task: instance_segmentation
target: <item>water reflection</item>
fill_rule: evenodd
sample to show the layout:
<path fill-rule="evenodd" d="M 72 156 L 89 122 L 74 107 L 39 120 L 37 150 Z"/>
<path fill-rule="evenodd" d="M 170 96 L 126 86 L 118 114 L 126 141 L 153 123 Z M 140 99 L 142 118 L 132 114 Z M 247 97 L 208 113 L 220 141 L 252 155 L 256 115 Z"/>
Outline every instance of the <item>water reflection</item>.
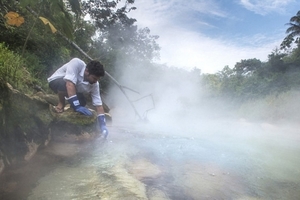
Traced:
<path fill-rule="evenodd" d="M 232 131 L 225 132 L 217 128 L 210 132 L 186 133 L 180 132 L 165 133 L 153 132 L 146 127 L 136 127 L 126 128 L 119 126 L 110 127 L 111 133 L 108 141 L 104 142 L 99 138 L 86 144 L 57 143 L 48 150 L 46 157 L 54 154 L 61 159 L 56 160 L 55 165 L 39 178 L 26 199 L 32 200 L 39 199 L 105 199 L 109 200 L 120 199 L 124 200 L 143 199 L 155 200 L 207 199 L 299 199 L 300 193 L 300 172 L 299 168 L 300 162 L 299 155 L 300 151 L 299 140 L 300 136 L 297 129 L 276 128 L 253 125 L 245 125 L 238 127 L 232 124 L 227 124 L 227 128 Z"/>

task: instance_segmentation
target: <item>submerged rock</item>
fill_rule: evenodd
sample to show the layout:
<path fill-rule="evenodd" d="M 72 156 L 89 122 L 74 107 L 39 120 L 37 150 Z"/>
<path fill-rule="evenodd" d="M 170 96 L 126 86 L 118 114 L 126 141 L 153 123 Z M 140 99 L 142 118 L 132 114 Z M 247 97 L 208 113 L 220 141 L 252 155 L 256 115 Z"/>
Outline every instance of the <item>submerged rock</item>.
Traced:
<path fill-rule="evenodd" d="M 160 168 L 156 165 L 145 159 L 139 159 L 129 163 L 127 167 L 130 174 L 131 174 L 139 180 L 143 180 L 145 178 L 155 178 L 162 174 L 162 172 Z"/>

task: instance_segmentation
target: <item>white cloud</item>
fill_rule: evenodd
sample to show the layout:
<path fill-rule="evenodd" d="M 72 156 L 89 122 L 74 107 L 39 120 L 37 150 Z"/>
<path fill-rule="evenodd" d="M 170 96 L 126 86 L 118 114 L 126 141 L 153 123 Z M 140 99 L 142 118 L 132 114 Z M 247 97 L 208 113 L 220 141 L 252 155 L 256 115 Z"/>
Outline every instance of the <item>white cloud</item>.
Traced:
<path fill-rule="evenodd" d="M 265 1 L 257 0 L 240 0 L 240 4 L 246 8 L 247 9 L 261 15 L 265 15 L 271 12 L 276 12 L 281 13 L 285 11 L 285 7 L 291 3 L 295 1 L 293 0 L 263 0 Z"/>
<path fill-rule="evenodd" d="M 233 38 L 237 42 L 234 44 L 221 38 L 217 39 L 213 39 L 203 35 L 200 31 L 189 30 L 177 21 L 183 18 L 192 19 L 194 24 L 210 27 L 215 26 L 204 21 L 197 17 L 188 15 L 193 12 L 199 13 L 223 19 L 229 19 L 229 15 L 227 15 L 215 1 L 193 0 L 187 2 L 179 0 L 163 1 L 165 0 L 149 0 L 147 1 L 136 1 L 135 5 L 138 9 L 131 13 L 130 16 L 136 19 L 139 27 L 149 27 L 152 35 L 159 35 L 158 43 L 162 48 L 160 52 L 161 56 L 161 62 L 176 67 L 182 67 L 189 69 L 196 67 L 201 69 L 203 73 L 214 73 L 223 69 L 224 66 L 234 67 L 234 65 L 242 59 L 258 58 L 262 61 L 266 61 L 268 55 L 274 48 L 280 44 L 279 39 L 274 38 L 268 33 L 268 37 L 261 35 L 248 36 L 247 38 Z M 291 1 L 267 1 L 271 4 L 279 6 L 284 5 Z M 251 2 L 248 0 L 242 0 L 243 5 L 250 7 L 259 4 L 256 2 Z M 259 7 L 265 6 L 268 4 L 260 3 Z M 281 39 L 282 37 L 277 37 Z"/>
<path fill-rule="evenodd" d="M 166 63 L 173 66 L 179 67 L 183 67 L 187 69 L 191 69 L 195 67 L 200 68 L 203 73 L 214 73 L 223 69 L 227 65 L 232 68 L 238 62 L 242 59 L 256 58 L 266 62 L 267 56 L 276 45 L 278 45 L 278 42 L 275 42 L 263 45 L 257 45 L 257 47 L 245 47 L 237 46 L 231 43 L 221 40 L 213 39 L 209 38 L 197 33 L 193 32 L 188 32 L 181 30 L 175 29 L 177 30 L 170 30 L 164 31 L 161 37 L 158 41 L 162 48 L 161 55 L 161 62 Z"/>
<path fill-rule="evenodd" d="M 218 4 L 214 3 L 214 1 L 196 0 L 191 0 L 187 2 L 179 0 L 168 0 L 170 1 L 159 0 L 157 1 L 155 0 L 142 1 L 144 2 L 136 1 L 135 4 L 138 9 L 128 15 L 138 16 L 139 20 L 138 21 L 144 25 L 151 27 L 159 22 L 160 24 L 164 24 L 176 23 L 177 19 L 180 19 L 188 17 L 188 14 L 192 12 L 200 13 L 220 17 L 225 17 L 228 15 L 222 11 Z M 198 22 L 201 23 L 208 25 L 206 22 Z M 198 19 L 192 19 L 195 20 L 200 20 Z"/>

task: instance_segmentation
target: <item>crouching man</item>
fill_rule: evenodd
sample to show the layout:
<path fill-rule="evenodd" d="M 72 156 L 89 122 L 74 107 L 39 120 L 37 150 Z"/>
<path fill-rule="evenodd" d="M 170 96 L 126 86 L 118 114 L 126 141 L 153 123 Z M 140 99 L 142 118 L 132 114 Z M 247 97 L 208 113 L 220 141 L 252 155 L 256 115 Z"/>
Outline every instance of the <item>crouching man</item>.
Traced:
<path fill-rule="evenodd" d="M 104 67 L 100 62 L 96 61 L 92 61 L 87 64 L 83 61 L 78 58 L 74 58 L 55 71 L 53 75 L 48 78 L 49 87 L 58 95 L 58 105 L 53 107 L 57 113 L 61 113 L 64 111 L 65 103 L 65 99 L 69 102 L 70 106 L 76 111 L 84 115 L 91 116 L 92 112 L 84 106 L 87 104 L 84 98 L 84 94 L 91 94 L 92 102 L 96 109 L 98 123 L 104 137 L 108 136 L 108 130 L 106 126 L 104 111 L 100 94 L 100 89 L 98 80 L 105 75 Z"/>

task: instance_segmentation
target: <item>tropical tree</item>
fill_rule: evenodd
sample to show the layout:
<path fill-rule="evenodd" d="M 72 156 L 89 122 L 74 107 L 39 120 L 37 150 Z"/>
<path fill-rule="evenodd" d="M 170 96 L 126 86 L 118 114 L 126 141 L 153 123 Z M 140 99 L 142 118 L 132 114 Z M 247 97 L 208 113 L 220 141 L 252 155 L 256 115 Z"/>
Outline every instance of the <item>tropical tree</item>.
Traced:
<path fill-rule="evenodd" d="M 300 11 L 298 11 L 296 15 L 291 18 L 289 23 L 285 24 L 289 26 L 289 27 L 286 31 L 286 32 L 288 35 L 286 36 L 281 44 L 281 49 L 283 49 L 290 48 L 293 42 L 294 43 L 298 45 L 299 45 L 300 39 Z"/>
<path fill-rule="evenodd" d="M 43 0 L 39 1 L 31 0 L 22 0 L 18 1 L 0 0 L 0 26 L 1 42 L 5 42 L 9 48 L 23 55 L 26 59 L 25 60 L 32 63 L 26 65 L 32 68 L 35 68 L 34 73 L 44 73 L 46 68 L 52 69 L 50 66 L 55 66 L 64 61 L 64 58 L 68 56 L 68 43 L 63 41 L 61 38 L 54 38 L 54 35 L 51 33 L 50 28 L 45 27 L 43 23 L 51 21 L 62 33 L 70 38 L 73 38 L 74 30 L 73 21 L 79 17 L 81 13 L 79 4 L 74 3 L 78 0 L 71 1 L 66 7 L 65 1 L 61 0 Z M 10 13 L 14 13 L 21 16 L 24 20 L 24 23 L 20 26 L 11 25 L 6 17 Z M 35 12 L 37 16 L 34 16 L 29 10 Z M 32 66 L 34 59 L 37 64 Z"/>
<path fill-rule="evenodd" d="M 275 48 L 268 56 L 268 62 L 266 67 L 267 67 L 270 73 L 284 73 L 287 69 L 287 67 L 285 63 L 283 58 L 288 55 L 286 53 L 282 53 L 279 49 Z"/>
<path fill-rule="evenodd" d="M 235 68 L 234 66 L 233 71 L 237 74 L 235 75 L 247 76 L 251 75 L 256 71 L 260 69 L 262 64 L 261 61 L 255 58 L 251 59 L 241 60 L 241 61 L 236 63 Z"/>
<path fill-rule="evenodd" d="M 133 58 L 137 61 L 151 61 L 154 59 L 159 58 L 159 46 L 156 42 L 158 36 L 150 34 L 150 29 L 146 27 L 140 29 L 135 25 L 136 19 L 130 18 L 126 15 L 129 12 L 136 9 L 133 5 L 135 0 L 126 0 L 124 5 L 118 5 L 122 1 L 114 1 L 102 0 L 100 1 L 88 0 L 82 3 L 82 10 L 84 14 L 89 16 L 97 31 L 97 36 L 96 41 L 100 59 L 104 59 L 109 57 L 120 58 L 124 64 L 124 59 Z"/>

